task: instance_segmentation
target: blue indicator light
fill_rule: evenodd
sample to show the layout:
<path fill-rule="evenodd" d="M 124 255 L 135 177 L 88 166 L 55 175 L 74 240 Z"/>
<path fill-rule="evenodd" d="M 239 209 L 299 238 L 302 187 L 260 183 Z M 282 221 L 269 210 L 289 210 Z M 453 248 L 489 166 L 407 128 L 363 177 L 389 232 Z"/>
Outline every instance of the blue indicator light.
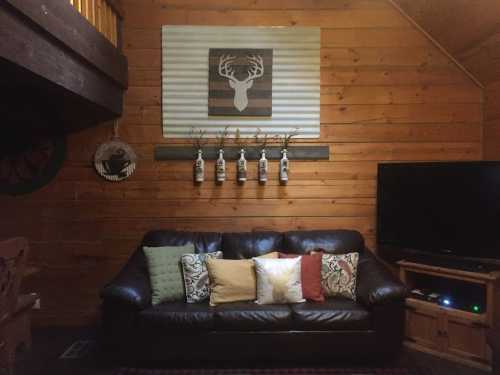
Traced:
<path fill-rule="evenodd" d="M 443 299 L 442 303 L 444 304 L 442 305 L 449 306 L 451 305 L 451 300 L 447 298 L 446 298 L 444 299 Z"/>

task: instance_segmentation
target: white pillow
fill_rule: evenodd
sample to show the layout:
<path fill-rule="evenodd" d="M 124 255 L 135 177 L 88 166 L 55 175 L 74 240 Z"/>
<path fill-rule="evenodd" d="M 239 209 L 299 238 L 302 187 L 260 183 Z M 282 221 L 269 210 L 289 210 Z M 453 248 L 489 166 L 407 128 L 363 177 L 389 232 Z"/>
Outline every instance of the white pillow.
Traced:
<path fill-rule="evenodd" d="M 287 259 L 274 259 L 254 258 L 257 280 L 257 298 L 256 303 L 261 304 L 286 303 L 297 303 L 305 301 L 302 294 L 301 275 L 301 257 Z"/>

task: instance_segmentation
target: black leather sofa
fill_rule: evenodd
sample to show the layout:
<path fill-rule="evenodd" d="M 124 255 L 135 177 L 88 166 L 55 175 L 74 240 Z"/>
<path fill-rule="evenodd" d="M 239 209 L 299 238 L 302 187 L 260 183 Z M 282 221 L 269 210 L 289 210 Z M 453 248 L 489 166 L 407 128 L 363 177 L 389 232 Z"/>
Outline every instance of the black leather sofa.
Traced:
<path fill-rule="evenodd" d="M 101 292 L 102 304 L 102 326 L 100 340 L 105 351 L 116 360 L 280 360 L 380 359 L 395 355 L 401 347 L 404 329 L 404 299 L 407 289 L 365 248 L 363 237 L 357 231 L 343 230 L 312 231 L 227 233 L 153 231 L 146 234 L 141 245 L 118 274 Z M 357 286 L 357 302 L 335 297 L 323 303 L 308 302 L 291 305 L 258 305 L 253 302 L 239 302 L 210 307 L 208 303 L 188 304 L 183 302 L 167 303 L 152 307 L 151 302 L 151 290 L 145 258 L 141 246 L 180 245 L 193 242 L 198 253 L 222 250 L 225 258 L 232 259 L 249 258 L 277 250 L 290 253 L 304 253 L 315 248 L 321 248 L 330 253 L 360 252 Z"/>

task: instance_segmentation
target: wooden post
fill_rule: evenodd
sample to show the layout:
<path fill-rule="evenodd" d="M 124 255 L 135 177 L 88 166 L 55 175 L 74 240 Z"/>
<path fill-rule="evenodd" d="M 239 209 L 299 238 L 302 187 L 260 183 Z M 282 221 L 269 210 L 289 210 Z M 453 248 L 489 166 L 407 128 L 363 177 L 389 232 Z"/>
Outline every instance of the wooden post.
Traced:
<path fill-rule="evenodd" d="M 116 29 L 117 30 L 116 43 L 117 48 L 121 50 L 123 47 L 123 29 L 122 31 L 123 22 L 122 17 L 121 19 L 119 15 L 117 18 L 117 22 Z"/>
<path fill-rule="evenodd" d="M 81 13 L 88 21 L 88 0 L 80 0 L 81 2 Z"/>
<path fill-rule="evenodd" d="M 107 36 L 109 41 L 112 42 L 113 28 L 113 18 L 114 12 L 112 8 L 111 8 L 109 4 L 107 4 L 107 21 L 108 29 Z"/>
<path fill-rule="evenodd" d="M 90 23 L 95 27 L 95 0 L 87 0 L 88 6 L 88 18 Z"/>
<path fill-rule="evenodd" d="M 102 32 L 102 7 L 101 9 L 102 4 L 102 0 L 95 0 L 96 21 L 96 27 L 99 32 Z"/>
<path fill-rule="evenodd" d="M 112 17 L 112 41 L 113 45 L 117 46 L 117 17 L 116 13 L 113 12 Z"/>

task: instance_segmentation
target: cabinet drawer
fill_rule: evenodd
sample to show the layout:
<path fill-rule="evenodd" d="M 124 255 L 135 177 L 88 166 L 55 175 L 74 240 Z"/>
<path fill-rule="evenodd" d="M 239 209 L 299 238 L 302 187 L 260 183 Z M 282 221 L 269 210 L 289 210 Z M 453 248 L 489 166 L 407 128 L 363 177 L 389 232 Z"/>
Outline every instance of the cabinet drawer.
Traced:
<path fill-rule="evenodd" d="M 445 319 L 446 343 L 446 350 L 451 354 L 482 362 L 488 362 L 488 353 L 486 339 L 486 333 L 487 327 L 483 324 L 461 319 L 451 316 L 447 316 Z"/>
<path fill-rule="evenodd" d="M 442 350 L 443 346 L 442 344 L 441 317 L 432 312 L 430 312 L 413 308 L 407 308 L 406 313 L 406 335 L 408 340 L 431 349 L 438 350 Z"/>

